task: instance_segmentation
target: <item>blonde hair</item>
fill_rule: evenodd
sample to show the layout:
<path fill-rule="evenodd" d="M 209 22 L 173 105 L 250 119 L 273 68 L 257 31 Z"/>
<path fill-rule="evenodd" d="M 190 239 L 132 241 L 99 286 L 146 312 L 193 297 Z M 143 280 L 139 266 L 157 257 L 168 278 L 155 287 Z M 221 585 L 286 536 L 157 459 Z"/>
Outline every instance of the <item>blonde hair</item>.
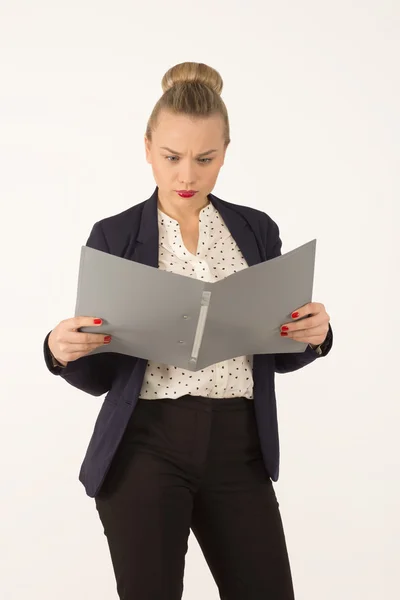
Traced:
<path fill-rule="evenodd" d="M 188 115 L 194 118 L 203 118 L 217 114 L 221 115 L 224 123 L 224 137 L 226 147 L 230 142 L 230 130 L 227 109 L 221 95 L 223 84 L 222 78 L 216 70 L 206 64 L 191 62 L 184 62 L 171 67 L 164 75 L 161 82 L 163 94 L 154 107 L 147 124 L 146 137 L 151 141 L 153 132 L 157 125 L 159 115 L 162 110 L 166 110 L 176 114 Z"/>

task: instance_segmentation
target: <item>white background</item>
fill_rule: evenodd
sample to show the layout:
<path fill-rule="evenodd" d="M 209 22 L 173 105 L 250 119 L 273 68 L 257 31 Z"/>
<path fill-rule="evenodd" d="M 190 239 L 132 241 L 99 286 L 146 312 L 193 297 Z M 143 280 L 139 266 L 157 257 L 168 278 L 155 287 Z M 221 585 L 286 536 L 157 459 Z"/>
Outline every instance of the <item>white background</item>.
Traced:
<path fill-rule="evenodd" d="M 394 1 L 234 1 L 172 2 L 0 0 L 0 44 L 1 358 L 0 448 L 1 476 L 0 597 L 9 600 L 110 600 L 117 597 L 107 543 L 93 503 L 78 480 L 78 473 L 102 399 L 83 394 L 47 372 L 42 355 L 43 338 L 60 320 L 73 316 L 80 250 L 94 222 L 149 198 L 155 187 L 150 166 L 145 162 L 143 135 L 152 108 L 161 94 L 161 77 L 170 66 L 190 59 L 215 66 L 224 79 L 223 97 L 230 113 L 232 142 L 214 194 L 226 200 L 265 210 L 280 226 L 284 252 L 317 237 L 314 300 L 325 303 L 336 336 L 331 354 L 296 373 L 276 376 L 282 451 L 281 477 L 276 487 L 286 531 L 297 600 L 371 600 L 400 597 L 398 570 L 400 554 L 399 481 L 399 293 L 399 113 L 400 5 Z M 217 589 L 195 539 L 191 535 L 185 575 L 185 600 L 218 599 Z"/>

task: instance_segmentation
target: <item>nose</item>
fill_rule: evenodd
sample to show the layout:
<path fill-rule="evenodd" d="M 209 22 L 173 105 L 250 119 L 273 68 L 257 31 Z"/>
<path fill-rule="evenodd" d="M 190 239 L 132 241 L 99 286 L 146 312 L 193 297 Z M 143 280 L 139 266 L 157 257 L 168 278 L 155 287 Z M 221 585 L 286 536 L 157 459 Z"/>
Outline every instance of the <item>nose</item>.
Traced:
<path fill-rule="evenodd" d="M 186 162 L 186 164 L 183 164 L 183 160 L 180 166 L 179 177 L 179 183 L 185 186 L 193 185 L 196 181 L 195 168 L 190 162 Z"/>

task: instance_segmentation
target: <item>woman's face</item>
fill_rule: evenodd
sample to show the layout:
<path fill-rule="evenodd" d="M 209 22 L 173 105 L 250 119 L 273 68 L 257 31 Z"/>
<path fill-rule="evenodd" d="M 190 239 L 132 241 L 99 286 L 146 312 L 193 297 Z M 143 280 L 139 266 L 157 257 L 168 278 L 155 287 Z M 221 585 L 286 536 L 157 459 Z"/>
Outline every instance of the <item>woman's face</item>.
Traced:
<path fill-rule="evenodd" d="M 159 195 L 164 201 L 173 202 L 175 206 L 189 203 L 203 204 L 207 196 L 214 188 L 220 169 L 223 165 L 226 151 L 223 133 L 224 128 L 222 117 L 215 115 L 205 118 L 192 119 L 185 115 L 176 115 L 166 111 L 162 111 L 159 116 L 158 124 L 152 136 L 152 143 L 145 136 L 146 161 L 152 165 L 153 174 L 159 190 Z M 199 192 L 191 198 L 183 199 L 177 194 L 176 190 L 193 190 Z"/>

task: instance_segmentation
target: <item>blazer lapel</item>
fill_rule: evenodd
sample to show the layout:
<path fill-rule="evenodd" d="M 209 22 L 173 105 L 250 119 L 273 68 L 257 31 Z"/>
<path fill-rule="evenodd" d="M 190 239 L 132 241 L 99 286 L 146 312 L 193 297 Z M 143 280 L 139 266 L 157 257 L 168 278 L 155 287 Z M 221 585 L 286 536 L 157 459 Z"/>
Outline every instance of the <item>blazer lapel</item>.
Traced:
<path fill-rule="evenodd" d="M 158 186 L 152 196 L 144 203 L 141 218 L 141 220 L 135 246 L 132 254 L 127 258 L 146 265 L 158 268 L 159 264 L 159 242 L 158 219 Z"/>
<path fill-rule="evenodd" d="M 159 242 L 158 219 L 158 185 L 151 197 L 144 203 L 141 218 L 139 229 L 134 248 L 132 253 L 129 252 L 126 257 L 137 262 L 157 268 L 159 264 Z M 264 258 L 257 242 L 256 236 L 245 217 L 237 211 L 215 196 L 210 193 L 208 197 L 218 211 L 237 244 L 248 264 L 250 266 L 260 263 Z"/>

